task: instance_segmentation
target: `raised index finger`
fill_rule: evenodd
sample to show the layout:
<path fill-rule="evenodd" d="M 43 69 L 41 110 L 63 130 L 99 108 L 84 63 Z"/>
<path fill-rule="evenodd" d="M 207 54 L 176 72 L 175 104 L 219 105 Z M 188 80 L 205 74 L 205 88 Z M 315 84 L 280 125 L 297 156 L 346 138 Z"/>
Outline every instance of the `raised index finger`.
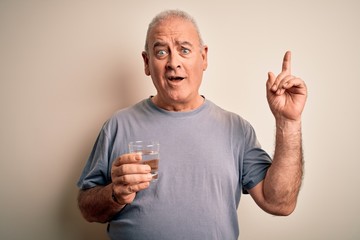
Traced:
<path fill-rule="evenodd" d="M 286 72 L 288 74 L 286 75 L 291 75 L 291 52 L 289 51 L 287 51 L 284 56 L 283 61 L 282 68 L 282 72 Z"/>

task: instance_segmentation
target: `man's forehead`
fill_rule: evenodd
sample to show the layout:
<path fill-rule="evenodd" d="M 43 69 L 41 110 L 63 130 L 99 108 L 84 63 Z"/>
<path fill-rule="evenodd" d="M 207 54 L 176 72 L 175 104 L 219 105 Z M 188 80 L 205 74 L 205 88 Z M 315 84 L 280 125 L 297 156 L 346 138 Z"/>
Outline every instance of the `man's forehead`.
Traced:
<path fill-rule="evenodd" d="M 170 40 L 178 44 L 187 44 L 194 45 L 199 42 L 199 37 L 195 27 L 191 22 L 185 20 L 177 19 L 172 20 L 166 20 L 159 23 L 152 29 L 150 33 L 151 33 L 149 37 L 152 45 L 166 44 Z"/>

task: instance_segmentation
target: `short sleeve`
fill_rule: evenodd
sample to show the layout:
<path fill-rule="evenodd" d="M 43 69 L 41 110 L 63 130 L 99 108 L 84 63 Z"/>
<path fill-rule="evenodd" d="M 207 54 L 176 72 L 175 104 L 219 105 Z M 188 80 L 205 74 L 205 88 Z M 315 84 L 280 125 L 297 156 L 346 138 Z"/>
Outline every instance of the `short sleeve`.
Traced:
<path fill-rule="evenodd" d="M 107 135 L 104 126 L 98 136 L 91 153 L 81 175 L 78 181 L 77 186 L 81 189 L 86 189 L 94 187 L 100 185 L 106 185 L 110 180 L 108 175 L 109 161 L 109 139 Z"/>
<path fill-rule="evenodd" d="M 260 144 L 257 139 L 255 132 L 252 126 L 249 124 L 247 131 L 245 135 L 246 139 L 245 143 L 246 143 L 243 161 L 243 171 L 242 175 L 243 191 L 244 194 L 248 194 L 247 189 L 250 189 L 254 187 L 265 178 L 266 173 L 268 169 L 271 164 L 271 157 L 262 149 Z"/>

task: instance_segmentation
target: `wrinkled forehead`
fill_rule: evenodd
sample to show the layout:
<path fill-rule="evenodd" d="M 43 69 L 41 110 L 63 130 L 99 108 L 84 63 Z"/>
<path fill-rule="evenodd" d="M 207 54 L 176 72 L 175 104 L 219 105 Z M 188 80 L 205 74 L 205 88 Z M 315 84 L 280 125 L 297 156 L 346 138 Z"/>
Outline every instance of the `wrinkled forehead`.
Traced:
<path fill-rule="evenodd" d="M 156 42 L 163 41 L 189 42 L 193 45 L 200 45 L 200 41 L 198 33 L 193 23 L 187 20 L 172 17 L 161 21 L 154 26 L 149 33 L 149 47 L 152 48 Z"/>

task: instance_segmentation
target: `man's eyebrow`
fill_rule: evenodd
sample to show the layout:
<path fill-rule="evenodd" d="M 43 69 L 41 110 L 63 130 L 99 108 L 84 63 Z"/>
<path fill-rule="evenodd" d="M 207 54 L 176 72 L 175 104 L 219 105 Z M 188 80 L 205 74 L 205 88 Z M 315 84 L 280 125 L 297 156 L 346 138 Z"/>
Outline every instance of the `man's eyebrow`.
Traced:
<path fill-rule="evenodd" d="M 160 47 L 168 46 L 167 45 L 167 44 L 163 42 L 158 42 L 160 41 L 156 42 L 153 44 L 153 48 Z"/>
<path fill-rule="evenodd" d="M 181 46 L 186 45 L 192 47 L 193 47 L 193 44 L 191 42 L 185 41 L 176 41 L 176 45 L 177 44 Z"/>
<path fill-rule="evenodd" d="M 175 41 L 176 45 L 182 46 L 186 45 L 185 46 L 193 47 L 193 44 L 191 42 L 187 41 L 176 41 L 176 43 Z M 159 41 L 158 41 L 153 44 L 153 48 L 160 47 L 161 47 L 167 46 L 167 43 Z"/>

